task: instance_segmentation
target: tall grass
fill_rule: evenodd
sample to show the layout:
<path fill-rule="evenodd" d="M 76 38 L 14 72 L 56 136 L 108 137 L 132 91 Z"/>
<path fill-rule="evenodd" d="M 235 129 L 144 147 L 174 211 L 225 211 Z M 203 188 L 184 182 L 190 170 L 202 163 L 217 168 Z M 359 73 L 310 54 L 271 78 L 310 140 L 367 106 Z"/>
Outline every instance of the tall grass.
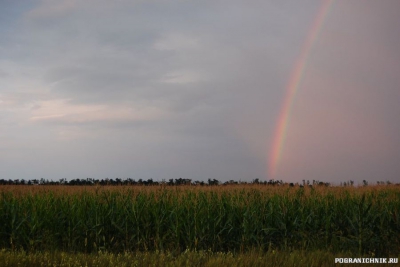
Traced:
<path fill-rule="evenodd" d="M 355 257 L 348 253 L 334 254 L 328 251 L 292 251 L 288 252 L 272 250 L 267 252 L 261 251 L 248 251 L 244 253 L 238 253 L 234 254 L 230 252 L 225 253 L 208 251 L 191 251 L 187 250 L 182 253 L 175 255 L 169 252 L 154 251 L 150 252 L 136 252 L 112 253 L 102 252 L 90 254 L 80 253 L 52 252 L 38 252 L 28 253 L 25 251 L 12 251 L 0 250 L 0 266 L 5 267 L 40 267 L 47 266 L 70 267 L 112 267 L 145 266 L 161 266 L 165 267 L 186 266 L 190 267 L 194 266 L 209 267 L 255 267 L 259 266 L 280 267 L 336 267 L 335 258 L 342 258 Z M 371 266 L 371 264 L 357 264 L 357 266 Z M 393 266 L 393 264 L 380 264 L 380 266 Z M 362 255 L 368 259 L 371 255 Z"/>
<path fill-rule="evenodd" d="M 232 187 L 228 188 L 212 187 L 206 189 L 182 188 L 175 189 L 158 187 L 150 190 L 136 187 L 126 187 L 113 190 L 99 188 L 74 192 L 52 190 L 42 187 L 35 192 L 1 189 L 0 204 L 0 247 L 13 250 L 38 251 L 57 250 L 86 253 L 100 251 L 114 252 L 133 251 L 170 251 L 178 253 L 187 250 L 200 250 L 244 252 L 250 249 L 267 250 L 271 249 L 288 250 L 313 250 L 320 249 L 335 252 L 349 251 L 360 254 L 371 254 L 377 256 L 399 255 L 400 251 L 400 191 L 398 187 L 384 187 L 344 189 L 340 188 L 308 189 L 300 188 Z"/>

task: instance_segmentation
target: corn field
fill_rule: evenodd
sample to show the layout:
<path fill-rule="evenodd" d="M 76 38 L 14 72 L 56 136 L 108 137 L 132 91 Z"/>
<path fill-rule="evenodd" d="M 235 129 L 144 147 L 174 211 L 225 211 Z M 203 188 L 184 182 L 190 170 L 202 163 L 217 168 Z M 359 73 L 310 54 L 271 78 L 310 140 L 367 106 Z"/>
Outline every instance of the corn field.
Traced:
<path fill-rule="evenodd" d="M 188 250 L 198 250 L 244 252 L 254 249 L 267 251 L 274 249 L 285 251 L 296 250 L 324 250 L 338 253 L 347 251 L 359 254 L 369 254 L 377 256 L 400 255 L 400 188 L 396 186 L 372 186 L 356 188 L 322 187 L 311 188 L 260 186 L 212 186 L 204 188 L 192 187 L 118 187 L 110 188 L 104 187 L 22 186 L 1 186 L 0 191 L 0 248 L 9 250 L 40 251 L 62 251 L 90 253 L 94 252 L 167 251 L 178 253 Z"/>

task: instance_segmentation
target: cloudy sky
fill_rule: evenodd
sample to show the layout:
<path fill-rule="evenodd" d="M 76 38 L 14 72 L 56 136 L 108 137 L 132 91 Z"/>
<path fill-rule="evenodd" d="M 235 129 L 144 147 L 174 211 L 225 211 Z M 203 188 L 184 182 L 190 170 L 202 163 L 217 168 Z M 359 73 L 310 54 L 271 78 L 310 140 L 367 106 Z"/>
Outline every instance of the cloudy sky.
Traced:
<path fill-rule="evenodd" d="M 202 180 L 213 178 L 220 180 L 282 179 L 288 182 L 296 182 L 306 178 L 337 183 L 350 180 L 387 181 L 400 182 L 400 18 L 400 0 L 334 0 L 325 16 L 321 30 L 312 45 L 292 109 L 281 159 L 274 178 L 269 175 L 271 152 L 276 127 L 293 69 L 324 0 L 265 0 L 261 1 L 217 0 L 190 1 L 180 0 L 115 0 L 0 0 L 0 179 L 114 178 L 154 179 L 187 178 Z"/>

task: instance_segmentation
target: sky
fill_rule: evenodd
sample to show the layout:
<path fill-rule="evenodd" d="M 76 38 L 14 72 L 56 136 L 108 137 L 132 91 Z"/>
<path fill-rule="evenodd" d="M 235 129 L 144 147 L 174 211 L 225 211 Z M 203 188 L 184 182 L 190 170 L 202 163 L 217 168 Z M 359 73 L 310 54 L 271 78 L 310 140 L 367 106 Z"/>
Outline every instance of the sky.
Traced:
<path fill-rule="evenodd" d="M 246 181 L 275 179 L 290 182 L 313 180 L 336 183 L 352 180 L 357 183 L 383 181 L 400 182 L 400 20 L 398 16 L 400 0 L 284 0 L 243 1 L 127 0 L 0 0 L 0 179 L 28 179 L 123 178 L 165 180 L 173 178 L 208 179 Z M 288 87 L 296 70 L 296 62 L 300 64 L 295 96 L 290 98 L 290 116 L 284 120 L 285 134 L 281 139 L 279 160 L 273 162 L 274 146 L 285 101 L 289 99 Z M 307 45 L 307 37 L 314 33 L 312 42 Z M 324 4 L 328 7 L 322 14 Z"/>

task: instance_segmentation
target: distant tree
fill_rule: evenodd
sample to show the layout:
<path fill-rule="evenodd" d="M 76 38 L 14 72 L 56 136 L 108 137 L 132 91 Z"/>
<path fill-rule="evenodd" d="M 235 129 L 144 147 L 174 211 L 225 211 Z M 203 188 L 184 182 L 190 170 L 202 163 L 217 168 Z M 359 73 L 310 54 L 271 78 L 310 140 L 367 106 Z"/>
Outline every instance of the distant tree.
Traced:
<path fill-rule="evenodd" d="M 216 179 L 212 179 L 212 181 L 210 177 L 208 180 L 208 185 L 219 185 L 220 182 Z"/>

